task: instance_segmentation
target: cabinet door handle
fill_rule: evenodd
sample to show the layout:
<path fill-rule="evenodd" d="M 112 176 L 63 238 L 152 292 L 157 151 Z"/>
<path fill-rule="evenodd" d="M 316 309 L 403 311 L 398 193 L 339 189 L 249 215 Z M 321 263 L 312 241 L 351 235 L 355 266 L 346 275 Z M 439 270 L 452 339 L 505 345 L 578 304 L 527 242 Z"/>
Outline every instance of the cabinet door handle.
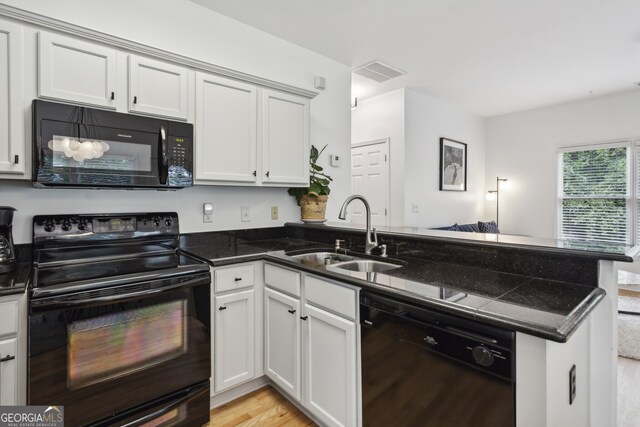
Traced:
<path fill-rule="evenodd" d="M 7 356 L 5 357 L 0 359 L 0 363 L 3 362 L 10 361 L 15 359 L 15 356 Z"/>
<path fill-rule="evenodd" d="M 292 309 L 291 309 L 287 311 L 291 314 L 295 314 L 296 312 L 296 310 Z"/>
<path fill-rule="evenodd" d="M 308 318 L 308 316 L 301 316 L 300 319 L 304 321 L 306 321 Z"/>
<path fill-rule="evenodd" d="M 19 164 L 19 155 L 15 155 L 14 158 L 14 164 Z"/>
<path fill-rule="evenodd" d="M 219 306 L 219 311 L 225 310 L 228 308 L 225 306 L 221 306 L 220 308 Z"/>
<path fill-rule="evenodd" d="M 268 170 L 265 175 L 266 175 L 267 179 L 269 177 L 270 173 Z"/>
<path fill-rule="evenodd" d="M 253 176 L 256 177 L 257 176 L 257 172 L 255 169 L 253 172 Z"/>
<path fill-rule="evenodd" d="M 115 99 L 115 94 L 112 90 L 111 94 L 111 98 L 110 96 L 111 100 L 113 100 Z"/>
<path fill-rule="evenodd" d="M 137 96 L 134 96 L 133 103 L 136 104 L 137 104 Z"/>
<path fill-rule="evenodd" d="M 242 280 L 242 279 L 241 277 L 237 277 L 233 280 L 236 282 L 238 282 Z"/>

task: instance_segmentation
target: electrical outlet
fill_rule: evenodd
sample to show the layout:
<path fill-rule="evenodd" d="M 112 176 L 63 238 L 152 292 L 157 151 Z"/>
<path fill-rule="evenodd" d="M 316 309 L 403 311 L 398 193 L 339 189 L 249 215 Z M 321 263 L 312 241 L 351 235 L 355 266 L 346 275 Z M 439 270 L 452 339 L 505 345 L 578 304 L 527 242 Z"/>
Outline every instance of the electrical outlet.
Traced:
<path fill-rule="evenodd" d="M 212 223 L 213 221 L 213 216 L 214 208 L 212 203 L 204 203 L 203 206 L 203 222 L 206 223 Z"/>
<path fill-rule="evenodd" d="M 273 206 L 272 208 L 271 206 L 271 220 L 277 220 L 278 218 L 278 214 L 279 214 L 277 206 Z"/>
<path fill-rule="evenodd" d="M 419 213 L 419 207 L 417 203 L 412 203 L 412 213 Z"/>
<path fill-rule="evenodd" d="M 241 206 L 241 221 L 244 222 L 249 222 L 251 221 L 250 214 L 250 210 L 249 206 Z"/>
<path fill-rule="evenodd" d="M 576 365 L 573 365 L 569 373 L 569 401 L 570 405 L 573 403 L 576 397 Z"/>

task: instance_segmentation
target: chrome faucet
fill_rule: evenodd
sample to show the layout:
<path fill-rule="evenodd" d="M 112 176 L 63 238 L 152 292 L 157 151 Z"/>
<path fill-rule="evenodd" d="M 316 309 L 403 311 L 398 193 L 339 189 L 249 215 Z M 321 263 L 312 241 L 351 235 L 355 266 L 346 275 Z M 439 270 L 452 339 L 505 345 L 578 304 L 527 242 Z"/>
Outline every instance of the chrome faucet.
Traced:
<path fill-rule="evenodd" d="M 370 206 L 368 202 L 363 195 L 352 195 L 346 199 L 341 208 L 338 217 L 342 220 L 346 220 L 346 211 L 348 206 L 353 200 L 357 199 L 362 201 L 365 207 L 366 215 L 366 230 L 365 253 L 370 255 L 372 250 L 377 247 L 377 234 L 375 228 L 371 229 L 371 211 Z"/>

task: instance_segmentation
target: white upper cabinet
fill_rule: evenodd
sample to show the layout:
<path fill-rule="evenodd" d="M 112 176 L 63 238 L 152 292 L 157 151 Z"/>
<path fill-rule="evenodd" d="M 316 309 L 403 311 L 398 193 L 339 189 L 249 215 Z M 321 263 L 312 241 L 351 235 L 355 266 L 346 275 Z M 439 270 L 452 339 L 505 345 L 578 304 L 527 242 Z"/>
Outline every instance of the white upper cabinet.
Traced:
<path fill-rule="evenodd" d="M 10 178 L 15 177 L 13 174 L 24 174 L 26 161 L 25 156 L 25 143 L 23 132 L 23 61 L 23 30 L 21 26 L 5 21 L 0 21 L 0 173 L 12 174 L 6 177 Z"/>
<path fill-rule="evenodd" d="M 116 50 L 99 45 L 41 31 L 39 35 L 38 56 L 38 95 L 42 98 L 67 101 L 115 109 L 115 98 L 121 94 L 115 94 L 116 82 Z"/>
<path fill-rule="evenodd" d="M 196 148 L 196 158 L 195 179 L 199 181 L 255 183 L 257 179 L 256 165 L 257 149 L 257 88 L 253 85 L 203 73 L 196 73 L 196 124 L 195 128 Z"/>
<path fill-rule="evenodd" d="M 128 63 L 129 89 L 128 111 L 183 120 L 188 119 L 188 69 L 139 56 L 130 55 Z"/>
<path fill-rule="evenodd" d="M 265 184 L 280 184 L 308 186 L 309 182 L 309 154 L 310 150 L 309 129 L 309 99 L 268 89 L 262 89 L 262 109 L 261 113 L 262 121 L 262 179 Z"/>

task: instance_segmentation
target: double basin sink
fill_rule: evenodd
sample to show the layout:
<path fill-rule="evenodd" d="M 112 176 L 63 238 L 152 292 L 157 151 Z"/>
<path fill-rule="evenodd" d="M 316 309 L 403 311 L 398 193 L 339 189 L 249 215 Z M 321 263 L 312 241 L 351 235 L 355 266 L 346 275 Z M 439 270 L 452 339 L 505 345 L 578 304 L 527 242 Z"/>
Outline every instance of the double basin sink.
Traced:
<path fill-rule="evenodd" d="M 373 273 L 376 272 L 382 272 L 402 267 L 403 265 L 394 263 L 348 255 L 338 254 L 338 253 L 322 251 L 323 252 L 314 252 L 294 255 L 290 255 L 292 258 L 300 260 L 302 264 L 316 267 L 321 266 L 329 266 L 332 268 L 349 271 Z"/>

